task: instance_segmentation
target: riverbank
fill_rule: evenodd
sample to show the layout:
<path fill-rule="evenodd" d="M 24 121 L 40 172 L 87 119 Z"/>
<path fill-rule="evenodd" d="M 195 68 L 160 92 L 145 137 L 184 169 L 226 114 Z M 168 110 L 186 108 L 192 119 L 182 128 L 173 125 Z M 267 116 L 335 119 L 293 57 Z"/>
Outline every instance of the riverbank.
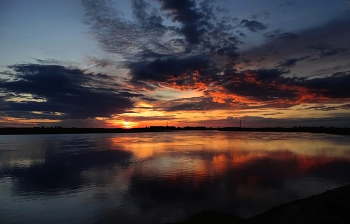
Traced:
<path fill-rule="evenodd" d="M 346 186 L 327 191 L 323 193 L 283 204 L 248 219 L 244 219 L 231 215 L 215 211 L 205 211 L 195 215 L 188 220 L 178 223 L 185 224 L 215 224 L 260 224 L 300 224 L 304 223 L 311 224 L 333 224 L 350 223 L 350 185 L 346 185 Z"/>
<path fill-rule="evenodd" d="M 346 127 L 339 128 L 333 127 L 322 127 L 324 126 L 316 127 L 305 127 L 297 126 L 295 127 L 288 128 L 280 127 L 275 127 L 257 128 L 253 128 L 233 127 L 228 127 L 218 128 L 218 131 L 232 131 L 259 132 L 295 132 L 320 133 L 328 134 L 345 135 L 350 135 L 350 128 Z"/>

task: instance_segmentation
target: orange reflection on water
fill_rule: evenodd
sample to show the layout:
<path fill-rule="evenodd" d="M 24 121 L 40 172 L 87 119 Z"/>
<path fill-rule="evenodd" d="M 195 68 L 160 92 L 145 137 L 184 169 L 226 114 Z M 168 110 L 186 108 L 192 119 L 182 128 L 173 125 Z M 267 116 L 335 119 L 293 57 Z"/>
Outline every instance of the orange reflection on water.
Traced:
<path fill-rule="evenodd" d="M 121 135 L 109 139 L 111 145 L 115 148 L 121 147 L 125 150 L 131 152 L 139 163 L 135 169 L 143 175 L 160 177 L 165 181 L 170 183 L 189 182 L 196 188 L 204 182 L 224 175 L 229 171 L 233 173 L 234 181 L 242 182 L 249 186 L 254 186 L 260 183 L 266 175 L 276 176 L 293 175 L 306 175 L 314 169 L 319 169 L 339 160 L 350 159 L 350 156 L 347 143 L 331 141 L 316 135 L 284 134 L 259 133 L 247 134 L 209 132 L 201 133 L 197 136 L 192 134 L 194 132 L 182 133 L 145 133 L 134 135 Z M 242 171 L 252 169 L 248 176 Z"/>
<path fill-rule="evenodd" d="M 169 143 L 161 143 L 163 142 L 158 143 L 147 141 L 138 141 L 138 138 L 135 138 L 127 136 L 122 136 L 117 138 L 112 138 L 111 137 L 110 142 L 113 148 L 118 148 L 122 147 L 123 149 L 124 150 L 129 151 L 133 154 L 136 159 L 141 159 L 141 160 L 146 158 L 151 157 L 155 154 L 158 153 L 165 151 L 169 147 Z"/>
<path fill-rule="evenodd" d="M 245 183 L 246 186 L 253 187 L 259 185 L 266 177 L 266 175 L 271 176 L 277 176 L 281 177 L 291 175 L 304 176 L 314 169 L 321 169 L 325 167 L 329 164 L 339 162 L 339 158 L 318 157 L 305 155 L 300 155 L 289 152 L 271 153 L 264 156 L 251 152 L 253 153 L 245 154 L 247 153 L 232 155 L 233 156 L 222 155 L 214 156 L 211 161 L 201 161 L 203 162 L 194 168 L 193 173 L 193 186 L 197 188 L 202 183 L 213 177 L 220 178 L 220 176 L 225 176 L 225 173 L 229 171 L 233 173 L 232 177 L 236 182 Z M 263 166 L 261 171 L 257 165 L 260 161 L 271 161 L 265 165 L 273 167 L 268 169 L 265 172 Z M 248 176 L 240 172 L 248 169 L 252 169 Z M 181 175 L 180 173 L 176 175 Z"/>

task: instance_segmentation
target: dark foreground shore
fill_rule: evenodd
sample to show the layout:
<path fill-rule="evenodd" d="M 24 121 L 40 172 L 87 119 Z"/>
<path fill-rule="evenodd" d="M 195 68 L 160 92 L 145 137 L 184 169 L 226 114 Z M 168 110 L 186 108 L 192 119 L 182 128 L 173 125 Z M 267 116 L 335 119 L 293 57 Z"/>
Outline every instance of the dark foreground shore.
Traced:
<path fill-rule="evenodd" d="M 350 185 L 337 188 L 317 195 L 283 204 L 248 219 L 244 219 L 231 215 L 215 211 L 205 211 L 197 214 L 188 220 L 181 222 L 181 224 L 226 224 L 250 224 L 248 223 L 257 224 L 311 224 L 341 224 L 350 223 Z"/>

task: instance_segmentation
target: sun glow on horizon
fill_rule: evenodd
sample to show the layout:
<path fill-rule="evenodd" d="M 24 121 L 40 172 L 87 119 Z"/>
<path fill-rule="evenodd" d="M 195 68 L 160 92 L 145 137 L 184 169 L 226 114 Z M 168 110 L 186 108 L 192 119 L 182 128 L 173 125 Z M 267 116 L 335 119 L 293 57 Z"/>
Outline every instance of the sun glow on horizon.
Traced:
<path fill-rule="evenodd" d="M 123 128 L 128 128 L 126 129 L 132 128 L 138 125 L 139 124 L 135 122 L 125 121 L 123 123 Z"/>
<path fill-rule="evenodd" d="M 119 128 L 126 128 L 128 129 L 140 126 L 138 122 L 129 121 L 122 119 L 114 119 L 112 120 L 106 120 L 106 124 L 107 123 L 109 127 L 114 128 L 118 127 Z"/>

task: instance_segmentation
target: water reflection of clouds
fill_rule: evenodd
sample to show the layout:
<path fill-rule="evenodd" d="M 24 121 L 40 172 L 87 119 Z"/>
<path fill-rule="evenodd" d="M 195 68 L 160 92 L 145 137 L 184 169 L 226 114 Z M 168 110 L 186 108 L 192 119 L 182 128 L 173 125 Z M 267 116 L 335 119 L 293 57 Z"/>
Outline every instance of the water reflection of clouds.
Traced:
<path fill-rule="evenodd" d="M 198 136 L 180 133 L 173 134 L 161 133 L 156 134 L 152 133 L 142 133 L 136 138 L 125 135 L 123 136 L 112 137 L 108 139 L 112 147 L 122 147 L 124 150 L 132 152 L 136 159 L 143 159 L 166 153 L 167 154 L 171 153 L 173 154 L 177 153 L 182 155 L 198 151 L 223 152 L 239 152 L 240 154 L 244 151 L 253 152 L 260 155 L 267 152 L 284 150 L 299 154 L 315 156 L 340 157 L 346 157 L 350 158 L 348 154 L 349 145 L 348 141 L 342 141 L 342 137 L 320 134 L 298 133 L 225 133 L 212 133 L 205 136 Z M 280 139 L 277 135 L 281 134 Z"/>
<path fill-rule="evenodd" d="M 108 135 L 98 137 L 94 140 L 84 138 L 77 141 L 73 138 L 63 141 L 49 141 L 50 147 L 47 142 L 33 145 L 41 147 L 36 147 L 33 154 L 42 156 L 40 160 L 32 158 L 25 161 L 20 158 L 27 158 L 28 150 L 18 151 L 14 156 L 15 160 L 8 164 L 12 171 L 2 169 L 1 174 L 12 176 L 19 179 L 17 186 L 22 189 L 42 191 L 55 189 L 76 188 L 92 182 L 100 182 L 111 183 L 110 179 L 112 174 L 103 177 L 105 168 L 100 168 L 107 165 L 123 164 L 130 171 L 129 175 L 137 174 L 148 180 L 157 177 L 166 182 L 173 183 L 179 181 L 184 177 L 197 189 L 203 182 L 212 180 L 229 172 L 234 172 L 236 180 L 246 186 L 259 186 L 262 182 L 274 183 L 271 178 L 280 180 L 295 175 L 305 175 L 329 164 L 339 162 L 336 158 L 346 158 L 348 153 L 346 144 L 334 146 L 332 141 L 316 138 L 310 141 L 309 137 L 298 139 L 294 138 L 284 139 L 278 139 L 275 134 L 262 136 L 259 134 L 253 138 L 242 138 L 242 136 L 228 138 L 225 134 L 213 139 L 214 135 L 204 139 L 197 136 L 163 134 L 155 137 L 152 133 L 148 133 L 143 136 L 131 137 L 127 135 L 118 136 Z M 131 165 L 128 163 L 132 156 L 136 159 L 136 163 Z"/>
<path fill-rule="evenodd" d="M 202 209 L 218 209 L 222 211 L 248 216 L 263 211 L 272 206 L 306 196 L 302 194 L 304 184 L 316 186 L 322 184 L 316 191 L 350 182 L 347 172 L 350 168 L 349 140 L 336 136 L 327 138 L 323 135 L 308 134 L 301 136 L 293 133 L 289 136 L 283 132 L 280 139 L 276 133 L 238 133 L 198 132 L 185 133 L 157 133 L 89 135 L 78 135 L 78 141 L 74 136 L 56 137 L 47 137 L 40 143 L 41 147 L 32 148 L 34 155 L 29 154 L 22 141 L 23 150 L 17 150 L 15 154 L 9 155 L 7 151 L 2 153 L 5 157 L 17 162 L 25 160 L 39 162 L 17 165 L 10 163 L 0 168 L 0 177 L 11 177 L 13 181 L 12 192 L 16 196 L 32 195 L 33 201 L 40 196 L 50 197 L 78 193 L 88 204 L 102 203 L 107 209 L 99 209 L 93 218 L 97 223 L 121 221 L 125 223 L 136 222 L 135 217 L 143 217 L 148 220 L 154 220 L 155 216 L 170 215 L 162 221 L 175 221 L 180 217 L 184 217 Z M 252 207 L 248 208 L 248 197 L 252 197 Z M 311 187 L 308 193 L 312 193 Z"/>
<path fill-rule="evenodd" d="M 77 190 L 81 187 L 94 183 L 99 185 L 110 182 L 110 175 L 103 179 L 103 172 L 106 170 L 111 169 L 118 165 L 126 167 L 131 154 L 127 152 L 118 150 L 108 151 L 90 151 L 73 154 L 64 153 L 58 154 L 50 154 L 45 156 L 45 162 L 40 164 L 36 164 L 29 167 L 13 167 L 0 170 L 0 177 L 8 177 L 15 178 L 14 193 L 24 194 L 29 193 L 45 194 L 54 195 L 62 191 Z M 96 176 L 92 175 L 93 172 L 97 172 Z"/>
<path fill-rule="evenodd" d="M 267 207 L 298 198 L 302 189 L 285 189 L 286 182 L 295 178 L 304 178 L 319 173 L 339 173 L 334 176 L 328 176 L 324 181 L 330 187 L 335 180 L 338 184 L 350 182 L 350 178 L 342 171 L 350 168 L 347 155 L 348 144 L 335 144 L 331 141 L 320 138 L 314 139 L 290 139 L 274 140 L 258 139 L 245 141 L 240 139 L 238 144 L 231 144 L 239 141 L 233 139 L 230 145 L 236 145 L 229 150 L 227 142 L 223 144 L 216 144 L 216 150 L 196 150 L 189 146 L 187 151 L 178 158 L 179 153 L 172 151 L 166 153 L 159 149 L 158 154 L 151 160 L 144 161 L 140 170 L 136 170 L 131 179 L 129 194 L 135 194 L 135 198 L 157 201 L 178 200 L 182 201 L 211 200 L 210 204 L 217 209 L 221 206 L 222 202 L 228 200 L 239 204 L 244 191 L 256 201 L 255 209 L 240 211 L 241 214 L 251 215 L 263 211 Z M 272 198 L 266 198 L 267 192 L 273 192 Z M 151 205 L 144 202 L 139 202 L 142 204 L 146 203 L 146 207 Z M 219 198 L 218 195 L 226 195 Z M 241 210 L 240 205 L 236 209 Z"/>
<path fill-rule="evenodd" d="M 286 188 L 289 182 L 296 179 L 303 182 L 303 178 L 307 178 L 314 177 L 320 185 L 322 180 L 325 186 L 331 186 L 338 185 L 350 182 L 350 178 L 345 171 L 350 169 L 350 162 L 337 159 L 315 162 L 319 158 L 303 157 L 301 157 L 289 152 L 285 154 L 273 155 L 270 157 L 257 157 L 237 166 L 230 166 L 230 163 L 225 166 L 217 173 L 212 174 L 215 169 L 215 162 L 211 163 L 207 162 L 203 169 L 194 170 L 193 173 L 172 172 L 172 175 L 151 175 L 152 171 L 145 171 L 141 176 L 141 172 L 136 172 L 131 178 L 129 192 L 133 198 L 137 198 L 142 208 L 151 207 L 153 204 L 158 205 L 167 202 L 175 203 L 181 201 L 193 202 L 209 204 L 211 209 L 220 209 L 227 212 L 235 213 L 234 208 L 238 209 L 240 214 L 249 216 L 265 210 L 270 207 L 292 200 L 300 198 L 303 190 L 303 185 L 293 186 L 296 188 Z M 250 196 L 254 202 L 254 206 L 251 208 L 246 207 L 242 211 L 243 204 L 247 205 L 247 198 Z M 218 158 L 224 158 L 218 164 L 226 163 L 228 159 L 221 156 Z M 305 165 L 305 161 L 313 161 L 311 164 Z M 326 173 L 339 173 L 336 175 L 330 176 Z M 323 177 L 316 174 L 327 174 Z M 319 193 L 319 189 L 314 190 Z"/>

